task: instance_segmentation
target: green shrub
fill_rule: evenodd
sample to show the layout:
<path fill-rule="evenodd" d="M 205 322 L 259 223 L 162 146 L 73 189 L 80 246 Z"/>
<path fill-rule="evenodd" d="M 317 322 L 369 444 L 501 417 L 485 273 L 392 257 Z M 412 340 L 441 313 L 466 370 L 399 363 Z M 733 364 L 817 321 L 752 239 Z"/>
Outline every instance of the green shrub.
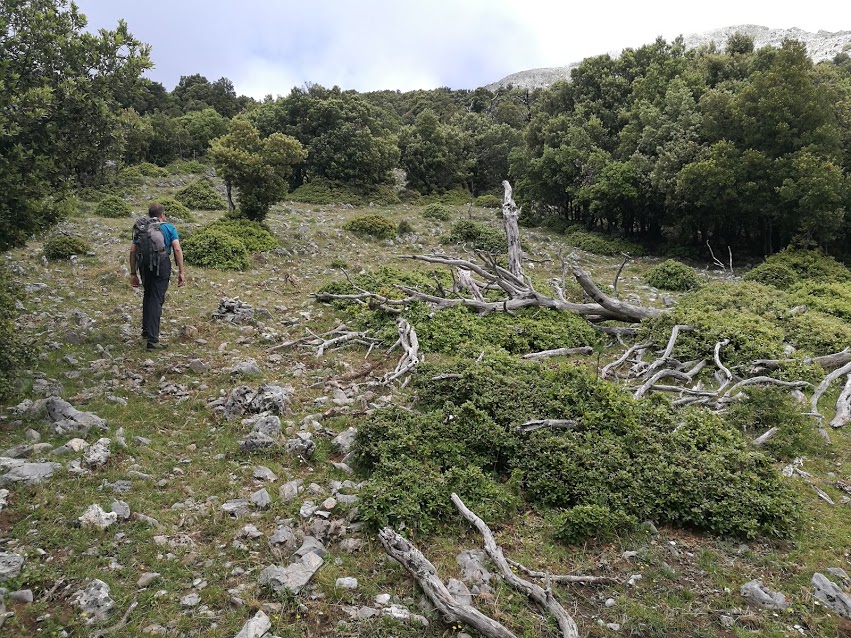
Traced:
<path fill-rule="evenodd" d="M 172 175 L 191 174 L 195 175 L 204 174 L 207 170 L 207 166 L 201 162 L 194 160 L 176 160 L 163 168 L 167 174 Z"/>
<path fill-rule="evenodd" d="M 249 264 L 248 258 L 249 254 L 243 242 L 221 230 L 208 228 L 204 231 L 196 233 L 181 243 L 186 263 L 195 266 L 225 270 L 246 270 Z"/>
<path fill-rule="evenodd" d="M 501 231 L 491 226 L 470 220 L 458 220 L 452 226 L 449 233 L 442 241 L 446 244 L 460 244 L 464 243 L 471 244 L 472 248 L 491 253 L 507 253 L 507 240 Z"/>
<path fill-rule="evenodd" d="M 486 195 L 481 195 L 476 198 L 475 203 L 477 206 L 485 208 L 501 208 L 503 202 L 500 198 L 495 195 L 489 194 L 484 194 Z"/>
<path fill-rule="evenodd" d="M 382 215 L 376 214 L 370 214 L 352 218 L 343 225 L 343 229 L 354 233 L 358 235 L 369 236 L 378 239 L 390 239 L 397 236 L 397 226 L 388 218 Z"/>
<path fill-rule="evenodd" d="M 234 218 L 226 217 L 213 222 L 200 231 L 214 230 L 222 232 L 241 241 L 249 253 L 268 251 L 279 246 L 279 242 L 266 225 L 259 222 L 242 218 Z"/>
<path fill-rule="evenodd" d="M 837 317 L 814 310 L 810 310 L 804 313 L 792 316 L 783 324 L 785 328 L 787 341 L 798 349 L 815 356 L 823 355 L 837 352 L 851 344 L 851 324 Z"/>
<path fill-rule="evenodd" d="M 589 538 L 595 538 L 599 540 L 609 540 L 617 537 L 619 532 L 628 532 L 637 528 L 638 520 L 634 517 L 620 510 L 612 510 L 605 506 L 593 504 L 580 505 L 556 514 L 552 520 L 554 538 L 566 544 L 577 544 Z"/>
<path fill-rule="evenodd" d="M 176 217 L 183 221 L 191 221 L 191 214 L 188 208 L 176 199 L 173 197 L 163 197 L 149 202 L 148 201 L 148 206 L 156 202 L 160 203 L 164 208 L 167 217 Z"/>
<path fill-rule="evenodd" d="M 225 204 L 224 200 L 207 179 L 202 178 L 194 181 L 181 189 L 175 194 L 175 199 L 191 210 L 221 210 L 225 208 Z"/>
<path fill-rule="evenodd" d="M 164 177 L 168 175 L 166 169 L 149 162 L 143 162 L 136 167 L 143 176 L 155 178 L 158 177 Z"/>
<path fill-rule="evenodd" d="M 5 401 L 14 396 L 18 389 L 18 381 L 22 370 L 31 363 L 34 357 L 33 346 L 26 341 L 20 327 L 15 323 L 19 312 L 16 308 L 16 301 L 22 297 L 23 291 L 14 283 L 10 274 L 5 267 L 0 266 L 0 401 Z"/>
<path fill-rule="evenodd" d="M 589 252 L 602 255 L 614 256 L 626 252 L 633 256 L 639 256 L 644 254 L 644 250 L 641 246 L 625 240 L 610 237 L 582 230 L 571 230 L 566 237 L 566 241 L 568 244 Z"/>
<path fill-rule="evenodd" d="M 471 201 L 471 195 L 467 190 L 461 189 L 455 189 L 433 197 L 437 202 L 448 205 L 464 205 Z"/>
<path fill-rule="evenodd" d="M 321 205 L 348 204 L 356 206 L 365 206 L 371 203 L 382 205 L 390 205 L 397 204 L 401 201 L 393 186 L 388 184 L 372 185 L 360 185 L 334 181 L 323 178 L 315 178 L 305 183 L 288 195 L 289 199 L 293 201 Z"/>
<path fill-rule="evenodd" d="M 118 173 L 117 178 L 118 183 L 124 186 L 138 186 L 144 183 L 144 176 L 137 166 L 130 166 L 122 168 Z"/>
<path fill-rule="evenodd" d="M 656 266 L 650 270 L 647 276 L 647 280 L 648 284 L 654 287 L 666 290 L 677 291 L 685 291 L 697 288 L 700 286 L 703 280 L 694 270 L 686 265 L 672 259 L 670 259 Z"/>
<path fill-rule="evenodd" d="M 66 259 L 74 255 L 82 255 L 87 253 L 92 249 L 86 241 L 79 237 L 61 234 L 50 237 L 45 243 L 43 249 L 45 257 L 50 260 L 55 260 Z"/>
<path fill-rule="evenodd" d="M 776 460 L 786 460 L 803 455 L 824 451 L 824 442 L 817 432 L 812 419 L 802 414 L 802 406 L 784 389 L 773 387 L 748 387 L 746 391 L 746 399 L 734 402 L 728 409 L 725 417 L 731 425 L 742 431 L 748 439 L 754 439 L 772 428 L 778 428 L 778 433 L 765 444 L 763 449 Z"/>
<path fill-rule="evenodd" d="M 411 234 L 415 232 L 413 225 L 406 219 L 402 219 L 398 224 L 396 231 L 397 235 L 402 235 Z"/>
<path fill-rule="evenodd" d="M 790 296 L 795 304 L 804 304 L 811 310 L 817 310 L 840 318 L 846 321 L 851 321 L 851 283 L 824 282 L 807 280 L 795 285 L 790 292 Z"/>
<path fill-rule="evenodd" d="M 746 281 L 751 281 L 775 287 L 784 290 L 788 289 L 799 280 L 798 274 L 790 267 L 782 263 L 772 263 L 764 262 L 746 273 L 742 278 Z"/>
<path fill-rule="evenodd" d="M 451 212 L 447 207 L 439 203 L 430 203 L 422 210 L 422 218 L 431 219 L 439 221 L 448 221 L 451 217 Z"/>
<path fill-rule="evenodd" d="M 94 211 L 95 215 L 107 218 L 124 218 L 128 217 L 132 214 L 133 210 L 130 204 L 123 199 L 115 195 L 105 195 L 97 204 Z"/>
<path fill-rule="evenodd" d="M 851 281 L 851 271 L 832 257 L 818 250 L 806 250 L 787 248 L 765 259 L 764 264 L 774 265 L 778 264 L 786 266 L 795 272 L 801 280 L 808 280 L 828 283 L 835 282 L 844 282 Z"/>

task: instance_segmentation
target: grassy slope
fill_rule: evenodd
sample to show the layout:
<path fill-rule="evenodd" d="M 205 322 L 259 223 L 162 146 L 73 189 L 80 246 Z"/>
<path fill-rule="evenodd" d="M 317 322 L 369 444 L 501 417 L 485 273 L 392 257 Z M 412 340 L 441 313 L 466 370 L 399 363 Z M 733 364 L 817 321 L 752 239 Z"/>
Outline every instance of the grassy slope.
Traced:
<path fill-rule="evenodd" d="M 331 394 L 327 383 L 364 365 L 363 348 L 334 351 L 318 358 L 308 350 L 284 350 L 270 357 L 269 345 L 335 326 L 333 310 L 309 301 L 308 294 L 339 273 L 330 264 L 342 260 L 353 273 L 385 261 L 394 253 L 428 252 L 450 223 L 421 219 L 418 207 L 401 206 L 386 211 L 396 222 L 407 218 L 418 232 L 417 240 L 396 245 L 364 240 L 339 230 L 346 219 L 368 211 L 297 205 L 276 207 L 267 221 L 290 253 L 257 259 L 244 274 L 189 269 L 189 284 L 182 291 L 172 286 L 165 309 L 164 330 L 172 345 L 164 355 L 150 356 L 137 340 L 141 294 L 128 287 L 125 271 L 130 221 L 81 217 L 66 221 L 66 228 L 89 236 L 98 254 L 71 262 L 42 264 L 40 241 L 10 255 L 25 271 L 23 282 L 44 282 L 48 287 L 23 299 L 28 312 L 23 320 L 46 348 L 25 383 L 25 397 L 34 375 L 60 380 L 67 400 L 110 421 L 110 437 L 122 426 L 129 449 L 116 449 L 107 467 L 81 478 L 60 477 L 33 489 L 12 488 L 8 506 L 0 514 L 0 535 L 7 540 L 2 549 L 28 555 L 24 573 L 6 588 L 32 588 L 37 602 L 33 606 L 8 606 L 17 613 L 5 623 L 12 636 L 87 634 L 68 598 L 89 577 L 108 581 L 117 604 L 110 625 L 135 597 L 140 605 L 117 636 L 136 636 L 154 622 L 167 627 L 173 635 L 233 636 L 260 605 L 274 601 L 272 632 L 280 635 L 445 636 L 456 632 L 432 613 L 428 630 L 377 620 L 338 628 L 342 604 L 371 605 L 374 594 L 389 593 L 412 608 L 421 594 L 397 565 L 387 563 L 378 541 L 364 534 L 365 548 L 354 556 L 335 551 L 314 579 L 314 589 L 298 598 L 278 599 L 256 587 L 258 573 L 269 564 L 288 564 L 261 539 L 233 541 L 248 521 L 269 536 L 281 520 L 297 517 L 302 498 L 284 505 L 276 487 L 291 477 L 323 485 L 348 478 L 326 462 L 333 455 L 327 440 L 318 437 L 319 450 L 309 464 L 282 453 L 246 456 L 237 445 L 247 426 L 217 421 L 206 406 L 207 400 L 243 382 L 279 381 L 296 387 L 291 425 L 320 410 L 314 399 Z M 663 528 L 657 537 L 635 535 L 613 543 L 564 548 L 549 541 L 546 523 L 531 512 L 494 531 L 508 556 L 534 569 L 613 576 L 625 581 L 632 573 L 644 576 L 637 586 L 557 587 L 556 594 L 576 619 L 584 636 L 613 635 L 602 623 L 619 623 L 623 635 L 664 636 L 784 636 L 798 624 L 811 636 L 836 636 L 844 627 L 813 600 L 809 583 L 812 572 L 850 565 L 851 529 L 848 504 L 841 504 L 831 478 L 851 476 L 848 434 L 836 431 L 830 456 L 807 461 L 806 468 L 838 503 L 831 507 L 801 482 L 809 523 L 800 536 L 787 543 L 752 542 L 746 545 Z M 494 595 L 477 600 L 478 606 L 522 636 L 556 636 L 555 625 L 516 593 L 497 585 Z M 73 522 L 91 502 L 106 508 L 118 497 L 161 522 L 161 531 L 140 522 L 122 523 L 103 532 L 77 528 Z M 454 556 L 461 550 L 480 546 L 480 539 L 460 523 L 420 545 L 445 579 L 459 574 Z M 217 508 L 225 499 L 247 497 L 261 485 L 251 477 L 254 466 L 270 467 L 280 479 L 269 487 L 273 506 L 246 519 L 231 520 Z M 263 329 L 225 325 L 210 318 L 220 298 L 234 296 L 273 313 Z M 787 613 L 748 610 L 738 586 L 755 577 L 786 594 L 795 606 Z M 22 442 L 28 426 L 42 432 L 43 439 L 58 445 L 66 441 L 47 437 L 42 420 L 18 422 L 6 409 L 0 424 L 0 450 Z M 640 276 L 659 260 L 647 258 L 630 264 L 620 282 L 621 299 L 632 293 L 658 305 Z M 553 259 L 564 237 L 523 229 L 528 252 Z M 580 262 L 602 282 L 611 281 L 620 260 L 579 253 Z M 239 380 L 223 370 L 251 356 L 265 369 L 262 378 Z M 129 494 L 115 494 L 102 484 L 126 478 L 132 468 L 152 477 L 135 481 Z M 192 544 L 175 550 L 155 544 L 156 534 L 187 535 Z M 150 183 L 135 195 L 136 210 L 155 196 L 170 194 L 175 188 L 157 188 Z M 178 599 L 203 584 L 200 608 L 182 610 Z M 186 400 L 159 394 L 160 380 L 185 385 Z M 353 593 L 334 589 L 338 576 L 357 576 L 361 587 Z M 135 580 L 146 571 L 160 572 L 161 579 L 139 592 Z M 535 265 L 535 278 L 558 274 L 558 261 Z M 210 364 L 210 372 L 195 374 L 185 365 L 197 357 Z M 357 423 L 357 417 L 340 417 L 326 423 L 338 431 Z M 233 607 L 228 590 L 243 586 L 244 607 Z M 96 321 L 91 329 L 79 330 L 75 309 Z M 497 222 L 493 210 L 473 209 L 475 220 Z M 373 352 L 369 358 L 393 367 L 396 355 Z M 82 332 L 82 344 L 65 342 L 67 330 Z M 218 217 L 217 213 L 192 212 L 198 223 Z M 739 618 L 732 629 L 721 624 L 722 613 Z M 127 372 L 143 375 L 144 386 L 135 387 Z M 193 326 L 193 339 L 179 339 L 182 327 Z M 128 398 L 126 406 L 110 402 L 109 395 Z M 151 445 L 136 444 L 133 437 L 148 437 Z M 639 552 L 634 559 L 621 557 L 627 549 Z M 68 354 L 80 360 L 76 367 L 64 360 Z"/>

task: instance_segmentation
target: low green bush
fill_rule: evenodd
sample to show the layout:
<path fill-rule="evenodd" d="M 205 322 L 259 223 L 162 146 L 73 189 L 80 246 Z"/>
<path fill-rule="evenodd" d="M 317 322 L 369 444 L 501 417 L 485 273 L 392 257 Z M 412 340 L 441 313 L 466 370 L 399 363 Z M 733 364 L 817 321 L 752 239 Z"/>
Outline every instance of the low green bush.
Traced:
<path fill-rule="evenodd" d="M 202 178 L 192 182 L 181 189 L 175 194 L 175 199 L 186 207 L 191 210 L 221 210 L 226 207 L 224 199 L 207 179 Z"/>
<path fill-rule="evenodd" d="M 385 216 L 377 214 L 370 214 L 352 218 L 343 225 L 343 229 L 354 233 L 358 235 L 372 237 L 378 239 L 390 239 L 397 236 L 397 226 L 390 219 Z"/>
<path fill-rule="evenodd" d="M 415 229 L 408 219 L 403 219 L 398 223 L 396 231 L 399 236 L 403 235 L 415 233 Z"/>
<path fill-rule="evenodd" d="M 644 249 L 637 244 L 621 239 L 610 237 L 604 235 L 583 230 L 575 230 L 570 230 L 566 237 L 566 242 L 571 245 L 591 253 L 610 256 L 618 255 L 625 252 L 633 256 L 640 256 L 644 254 Z"/>
<path fill-rule="evenodd" d="M 164 177 L 168 175 L 168 170 L 149 162 L 143 162 L 136 167 L 143 176 L 155 178 L 158 177 Z"/>
<path fill-rule="evenodd" d="M 18 384 L 21 371 L 33 361 L 35 353 L 34 347 L 25 337 L 20 327 L 16 322 L 19 312 L 16 307 L 16 301 L 23 297 L 23 292 L 14 282 L 10 273 L 4 266 L 0 266 L 0 401 L 6 401 L 16 394 L 19 388 Z"/>
<path fill-rule="evenodd" d="M 183 221 L 191 221 L 191 214 L 188 208 L 176 199 L 170 196 L 168 197 L 164 197 L 148 202 L 148 206 L 156 202 L 160 203 L 164 208 L 167 217 L 176 217 Z"/>
<path fill-rule="evenodd" d="M 795 272 L 800 280 L 807 280 L 827 283 L 851 281 L 851 271 L 845 266 L 832 257 L 818 250 L 806 250 L 791 248 L 787 248 L 765 259 L 764 264 L 773 265 L 777 264 L 786 266 Z"/>
<path fill-rule="evenodd" d="M 790 267 L 782 263 L 772 263 L 764 262 L 746 273 L 742 278 L 746 281 L 752 281 L 758 283 L 775 287 L 782 290 L 787 290 L 799 280 L 798 274 Z"/>
<path fill-rule="evenodd" d="M 773 387 L 748 387 L 746 391 L 746 398 L 731 404 L 727 411 L 726 418 L 735 427 L 741 430 L 747 438 L 754 439 L 772 428 L 777 428 L 777 434 L 764 445 L 765 452 L 777 460 L 788 460 L 795 457 L 825 451 L 825 442 L 818 434 L 812 419 L 802 414 L 802 405 L 785 389 Z"/>
<path fill-rule="evenodd" d="M 638 522 L 635 516 L 627 514 L 621 510 L 611 510 L 606 506 L 594 504 L 576 506 L 552 516 L 553 537 L 560 542 L 567 544 L 578 544 L 589 538 L 595 538 L 599 540 L 610 540 L 618 536 L 619 532 L 628 532 L 637 528 Z"/>
<path fill-rule="evenodd" d="M 87 253 L 92 249 L 86 241 L 79 237 L 61 234 L 51 236 L 45 241 L 43 249 L 44 255 L 48 260 L 55 260 L 66 259 L 74 255 L 82 255 Z"/>
<path fill-rule="evenodd" d="M 501 208 L 503 202 L 500 198 L 495 195 L 489 194 L 484 194 L 486 195 L 481 195 L 476 198 L 475 201 L 476 206 L 487 208 Z"/>
<path fill-rule="evenodd" d="M 133 210 L 132 206 L 122 198 L 115 195 L 106 195 L 98 202 L 94 210 L 95 215 L 107 218 L 124 218 L 128 217 L 132 214 Z"/>
<path fill-rule="evenodd" d="M 441 241 L 445 244 L 470 244 L 473 249 L 491 253 L 507 253 L 507 241 L 503 233 L 498 229 L 482 223 L 470 220 L 458 220 L 452 226 L 448 235 Z"/>
<path fill-rule="evenodd" d="M 828 282 L 811 280 L 805 280 L 793 286 L 789 293 L 791 298 L 795 304 L 805 304 L 808 309 L 820 311 L 847 321 L 851 321 L 851 283 Z"/>
<path fill-rule="evenodd" d="M 182 247 L 186 263 L 190 265 L 221 270 L 246 270 L 249 265 L 249 254 L 243 242 L 238 238 L 228 234 L 224 230 L 208 228 L 204 231 L 199 231 L 182 242 Z"/>
<path fill-rule="evenodd" d="M 279 242 L 269 229 L 269 228 L 260 222 L 237 217 L 237 218 L 226 217 L 214 221 L 199 232 L 205 232 L 209 230 L 217 230 L 237 239 L 242 242 L 249 253 L 256 253 L 270 250 L 279 246 Z"/>
<path fill-rule="evenodd" d="M 703 283 L 703 279 L 690 267 L 675 260 L 670 259 L 656 266 L 650 270 L 647 276 L 647 280 L 648 284 L 656 288 L 673 291 L 685 291 L 697 288 Z"/>
<path fill-rule="evenodd" d="M 422 217 L 428 219 L 440 221 L 448 221 L 451 217 L 451 212 L 445 205 L 438 203 L 430 203 L 422 210 Z"/>
<path fill-rule="evenodd" d="M 116 181 L 123 186 L 139 186 L 144 183 L 144 176 L 137 166 L 129 166 L 121 169 L 116 177 Z"/>
<path fill-rule="evenodd" d="M 291 201 L 322 205 L 345 204 L 357 206 L 366 206 L 372 203 L 379 205 L 391 205 L 400 203 L 399 196 L 393 186 L 388 184 L 376 185 L 360 185 L 334 181 L 323 178 L 315 178 L 308 182 L 304 183 L 287 196 Z"/>
<path fill-rule="evenodd" d="M 430 198 L 440 203 L 451 206 L 464 205 L 470 202 L 472 198 L 469 191 L 462 189 L 454 189 L 445 193 L 430 196 Z"/>
<path fill-rule="evenodd" d="M 176 160 L 164 167 L 164 169 L 168 175 L 184 175 L 186 174 L 199 175 L 206 173 L 208 167 L 203 163 L 196 160 Z"/>
<path fill-rule="evenodd" d="M 786 331 L 786 338 L 789 343 L 799 350 L 815 356 L 824 355 L 840 351 L 851 343 L 851 324 L 837 317 L 815 310 L 809 310 L 803 313 L 791 316 L 783 324 Z"/>

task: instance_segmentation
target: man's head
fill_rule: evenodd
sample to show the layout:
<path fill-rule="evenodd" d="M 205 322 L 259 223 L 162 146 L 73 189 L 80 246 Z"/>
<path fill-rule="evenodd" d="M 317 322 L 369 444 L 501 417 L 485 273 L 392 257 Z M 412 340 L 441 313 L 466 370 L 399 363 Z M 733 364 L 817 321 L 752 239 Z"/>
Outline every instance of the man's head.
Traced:
<path fill-rule="evenodd" d="M 159 202 L 155 202 L 150 205 L 148 211 L 149 217 L 154 218 L 161 218 L 165 215 L 164 207 Z"/>

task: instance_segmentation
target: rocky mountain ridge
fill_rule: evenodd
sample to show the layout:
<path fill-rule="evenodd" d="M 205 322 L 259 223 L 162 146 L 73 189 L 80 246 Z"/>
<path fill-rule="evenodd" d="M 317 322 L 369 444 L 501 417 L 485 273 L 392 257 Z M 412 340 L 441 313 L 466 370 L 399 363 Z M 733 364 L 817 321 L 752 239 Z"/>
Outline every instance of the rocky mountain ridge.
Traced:
<path fill-rule="evenodd" d="M 697 48 L 714 42 L 719 49 L 723 49 L 729 37 L 735 33 L 744 33 L 753 37 L 756 49 L 769 45 L 777 47 L 786 39 L 795 39 L 804 43 L 810 55 L 815 62 L 832 59 L 836 55 L 844 51 L 851 51 L 851 31 L 830 32 L 823 30 L 813 33 L 797 28 L 780 29 L 756 25 L 737 25 L 684 36 L 685 45 L 689 49 Z M 571 71 L 581 63 L 575 62 L 564 66 L 532 69 L 511 74 L 485 87 L 490 90 L 494 90 L 511 85 L 530 89 L 547 87 L 560 80 L 569 80 Z M 619 55 L 620 51 L 608 52 L 614 57 Z"/>

